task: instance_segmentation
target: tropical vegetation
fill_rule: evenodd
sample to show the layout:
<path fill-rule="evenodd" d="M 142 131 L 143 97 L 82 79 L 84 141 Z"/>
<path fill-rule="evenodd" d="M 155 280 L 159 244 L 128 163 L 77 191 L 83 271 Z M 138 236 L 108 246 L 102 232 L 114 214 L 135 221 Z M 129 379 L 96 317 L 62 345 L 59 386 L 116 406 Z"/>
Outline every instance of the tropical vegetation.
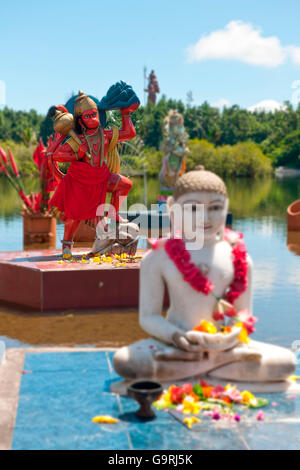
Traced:
<path fill-rule="evenodd" d="M 141 106 L 133 115 L 133 120 L 138 134 L 144 143 L 144 153 L 148 172 L 152 175 L 156 175 L 159 171 L 163 154 L 160 150 L 162 139 L 162 122 L 170 109 L 176 109 L 184 115 L 185 127 L 190 139 L 189 143 L 190 153 L 186 160 L 187 169 L 190 169 L 199 164 L 224 176 L 260 176 L 270 173 L 275 166 L 300 167 L 300 105 L 295 109 L 287 101 L 284 109 L 272 113 L 261 111 L 251 112 L 236 105 L 225 107 L 221 110 L 210 105 L 206 102 L 198 106 L 186 105 L 181 101 L 170 99 L 163 96 L 156 105 Z M 21 173 L 32 175 L 36 170 L 32 162 L 32 151 L 35 143 L 41 136 L 45 144 L 53 130 L 51 120 L 40 115 L 34 109 L 28 112 L 20 111 L 14 111 L 6 107 L 0 111 L 0 145 L 5 148 L 9 146 L 13 152 Z M 121 125 L 120 115 L 118 111 L 114 111 L 108 115 L 108 124 Z"/>

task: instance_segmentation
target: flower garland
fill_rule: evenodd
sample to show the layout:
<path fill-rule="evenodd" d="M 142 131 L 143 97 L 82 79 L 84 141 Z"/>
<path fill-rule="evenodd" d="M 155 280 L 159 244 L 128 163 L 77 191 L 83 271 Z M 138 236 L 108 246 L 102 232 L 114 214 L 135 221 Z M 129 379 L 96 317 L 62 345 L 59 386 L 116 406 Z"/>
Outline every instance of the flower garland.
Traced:
<path fill-rule="evenodd" d="M 164 246 L 166 252 L 183 276 L 183 279 L 190 284 L 193 289 L 206 295 L 209 295 L 213 290 L 215 286 L 206 278 L 191 260 L 191 254 L 186 250 L 184 240 L 177 238 L 172 238 L 165 241 Z M 247 252 L 241 233 L 236 233 L 226 228 L 225 233 L 225 239 L 231 244 L 232 249 L 234 272 L 234 278 L 224 295 L 227 301 L 232 304 L 242 293 L 246 291 L 248 285 L 247 276 L 248 269 L 247 266 Z M 155 249 L 161 245 L 152 247 Z"/>
<path fill-rule="evenodd" d="M 213 284 L 206 278 L 196 266 L 195 264 L 190 261 L 191 257 L 190 253 L 186 250 L 184 241 L 182 239 L 174 238 L 166 241 L 164 247 L 166 252 L 170 258 L 174 263 L 183 276 L 184 280 L 190 284 L 193 289 L 206 295 L 210 294 L 214 288 Z"/>

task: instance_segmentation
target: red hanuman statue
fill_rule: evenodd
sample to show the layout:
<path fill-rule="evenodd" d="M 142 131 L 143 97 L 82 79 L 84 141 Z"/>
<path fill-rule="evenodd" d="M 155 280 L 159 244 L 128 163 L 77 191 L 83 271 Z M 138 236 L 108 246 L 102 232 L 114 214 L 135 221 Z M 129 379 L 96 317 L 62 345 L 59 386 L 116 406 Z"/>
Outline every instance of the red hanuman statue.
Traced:
<path fill-rule="evenodd" d="M 118 213 L 120 206 L 132 187 L 132 182 L 127 178 L 117 173 L 110 171 L 108 163 L 106 159 L 107 151 L 112 143 L 120 142 L 134 138 L 136 133 L 129 114 L 140 106 L 137 102 L 126 108 L 121 109 L 122 121 L 122 129 L 105 130 L 101 129 L 97 104 L 88 96 L 80 92 L 74 103 L 75 127 L 77 134 L 69 131 L 70 137 L 59 145 L 53 153 L 52 157 L 55 162 L 72 162 L 67 173 L 60 182 L 50 202 L 55 213 L 65 222 L 64 235 L 62 242 L 62 254 L 70 254 L 73 243 L 73 238 L 81 220 L 92 220 L 96 223 L 104 216 L 103 212 L 98 214 L 97 210 L 105 201 L 107 192 L 112 193 L 108 217 L 115 218 L 117 222 L 125 222 Z M 54 129 L 60 128 L 57 124 L 67 114 L 60 112 L 68 110 L 63 107 L 56 107 L 61 110 L 55 114 Z"/>

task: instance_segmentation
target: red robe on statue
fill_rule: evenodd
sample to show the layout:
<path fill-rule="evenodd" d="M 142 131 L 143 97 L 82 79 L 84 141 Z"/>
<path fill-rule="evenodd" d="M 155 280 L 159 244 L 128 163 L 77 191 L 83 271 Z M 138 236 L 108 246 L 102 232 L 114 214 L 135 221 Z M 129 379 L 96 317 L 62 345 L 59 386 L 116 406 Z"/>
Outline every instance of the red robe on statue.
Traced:
<path fill-rule="evenodd" d="M 87 220 L 95 218 L 98 206 L 105 203 L 108 181 L 111 174 L 105 162 L 101 167 L 94 167 L 87 163 L 79 161 L 73 161 L 70 166 L 66 175 L 60 183 L 50 202 L 51 206 L 55 207 L 64 214 L 66 218 L 77 220 Z"/>

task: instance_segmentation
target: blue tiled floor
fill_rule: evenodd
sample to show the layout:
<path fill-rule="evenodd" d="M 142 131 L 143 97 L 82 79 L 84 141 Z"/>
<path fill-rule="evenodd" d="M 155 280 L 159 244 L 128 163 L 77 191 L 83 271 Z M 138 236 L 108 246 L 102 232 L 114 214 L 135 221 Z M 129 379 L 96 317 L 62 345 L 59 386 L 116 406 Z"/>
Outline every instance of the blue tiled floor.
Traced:
<path fill-rule="evenodd" d="M 118 377 L 112 369 L 111 364 L 112 353 L 95 351 L 91 352 L 56 353 L 26 354 L 24 369 L 31 372 L 22 376 L 18 409 L 13 439 L 12 449 L 109 449 L 113 450 L 144 449 L 247 449 L 300 449 L 300 396 L 293 400 L 285 395 L 269 395 L 270 401 L 278 401 L 278 407 L 265 407 L 265 421 L 223 426 L 219 423 L 203 420 L 201 424 L 190 431 L 164 411 L 157 412 L 157 418 L 153 421 L 139 422 L 134 413 L 138 406 L 133 400 L 108 393 L 110 383 Z M 108 414 L 120 418 L 120 423 L 113 425 L 93 424 L 92 417 L 101 414 Z"/>

